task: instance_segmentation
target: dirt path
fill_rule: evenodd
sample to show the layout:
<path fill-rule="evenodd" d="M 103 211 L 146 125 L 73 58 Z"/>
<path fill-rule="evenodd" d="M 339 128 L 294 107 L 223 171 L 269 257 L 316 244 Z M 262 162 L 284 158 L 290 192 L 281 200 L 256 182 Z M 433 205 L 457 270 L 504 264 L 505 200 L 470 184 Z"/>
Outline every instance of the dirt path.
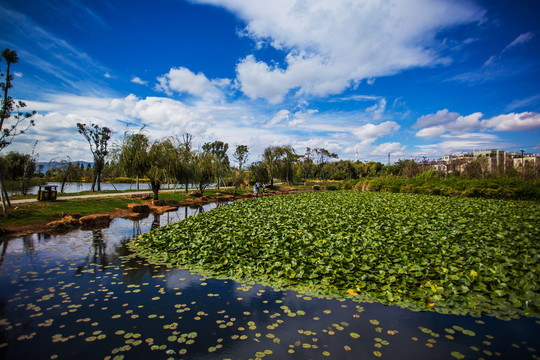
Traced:
<path fill-rule="evenodd" d="M 126 192 L 110 193 L 87 195 L 65 196 L 60 196 L 56 199 L 60 200 L 81 199 L 88 198 L 105 197 L 126 196 L 147 194 L 154 195 L 151 191 L 146 192 L 144 191 L 138 191 L 136 192 Z M 29 203 L 38 201 L 36 197 L 31 199 L 10 200 L 11 204 Z M 160 193 L 172 192 L 177 191 L 184 191 L 184 189 L 165 189 L 160 191 Z M 220 189 L 230 189 L 234 187 L 220 187 Z M 214 188 L 206 188 L 209 189 L 216 189 Z M 194 188 L 193 191 L 197 191 Z"/>

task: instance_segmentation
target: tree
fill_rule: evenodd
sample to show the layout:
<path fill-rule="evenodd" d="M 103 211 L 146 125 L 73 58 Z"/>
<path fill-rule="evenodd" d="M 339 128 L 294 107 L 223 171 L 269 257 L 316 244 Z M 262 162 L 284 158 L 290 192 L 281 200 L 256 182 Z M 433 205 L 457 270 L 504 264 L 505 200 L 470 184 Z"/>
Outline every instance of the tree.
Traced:
<path fill-rule="evenodd" d="M 22 109 L 27 106 L 24 102 L 20 101 L 15 102 L 9 95 L 9 91 L 13 86 L 13 76 L 11 73 L 11 65 L 17 63 L 19 59 L 16 51 L 7 48 L 2 51 L 2 58 L 7 62 L 6 73 L 0 72 L 0 78 L 5 77 L 4 81 L 0 81 L 0 88 L 3 92 L 2 102 L 0 108 L 0 152 L 11 143 L 15 137 L 25 133 L 28 128 L 35 125 L 34 119 L 30 119 L 37 113 L 35 111 L 29 112 L 22 112 Z M 5 217 L 9 217 L 6 206 L 6 200 L 9 204 L 9 199 L 5 190 L 2 177 L 0 177 L 0 193 L 2 201 L 2 205 Z M 28 121 L 27 125 L 21 129 L 26 121 Z"/>
<path fill-rule="evenodd" d="M 217 187 L 219 190 L 221 180 L 224 176 L 226 171 L 230 168 L 229 161 L 227 154 L 228 148 L 228 144 L 221 141 L 215 141 L 211 143 L 206 143 L 202 146 L 203 152 L 208 153 L 213 155 L 213 161 L 214 173 L 217 179 Z"/>
<path fill-rule="evenodd" d="M 336 153 L 332 153 L 327 150 L 323 148 L 314 148 L 313 151 L 314 157 L 317 164 L 319 168 L 319 176 L 320 180 L 325 179 L 325 175 L 323 171 L 323 165 L 327 162 L 332 158 L 338 158 L 338 155 Z"/>
<path fill-rule="evenodd" d="M 85 125 L 85 124 L 77 123 L 78 132 L 83 135 L 90 145 L 90 149 L 93 155 L 94 163 L 93 168 L 92 191 L 95 191 L 97 183 L 97 191 L 101 190 L 100 183 L 101 185 L 101 176 L 105 163 L 105 158 L 108 154 L 107 145 L 111 137 L 111 130 L 106 127 L 102 128 L 96 124 Z"/>
<path fill-rule="evenodd" d="M 250 165 L 249 169 L 252 175 L 253 180 L 256 182 L 267 182 L 270 180 L 267 165 L 266 163 L 262 161 L 257 161 L 259 162 L 255 162 Z"/>
<path fill-rule="evenodd" d="M 145 174 L 149 170 L 150 165 L 147 153 L 149 145 L 149 140 L 147 136 L 140 131 L 137 133 L 133 133 L 129 134 L 126 132 L 121 146 L 119 158 L 119 165 L 128 177 L 136 176 L 136 185 L 138 191 L 139 189 L 139 177 Z"/>
<path fill-rule="evenodd" d="M 154 196 L 154 200 L 159 200 L 159 192 L 161 184 L 171 179 L 176 158 L 176 150 L 170 138 L 166 138 L 153 143 L 148 152 L 148 159 L 150 167 L 145 175 L 150 179 L 151 186 Z"/>
<path fill-rule="evenodd" d="M 238 162 L 239 166 L 239 170 L 242 171 L 242 165 L 246 163 L 249 156 L 249 150 L 247 145 L 237 145 L 235 151 L 233 155 L 234 159 Z"/>
<path fill-rule="evenodd" d="M 198 151 L 193 157 L 193 179 L 196 184 L 198 184 L 199 191 L 202 195 L 206 188 L 212 181 L 214 179 L 213 164 L 215 160 L 213 154 L 203 151 Z"/>
<path fill-rule="evenodd" d="M 194 166 L 194 162 L 192 150 L 192 140 L 193 136 L 188 133 L 184 133 L 181 140 L 177 138 L 176 141 L 176 150 L 177 154 L 176 158 L 176 162 L 173 173 L 175 179 L 181 184 L 185 185 L 185 191 L 187 194 L 190 182 L 193 178 Z"/>
<path fill-rule="evenodd" d="M 17 53 L 13 50 L 7 48 L 2 51 L 2 58 L 7 62 L 6 73 L 1 73 L 1 77 L 5 76 L 5 80 L 0 83 L 0 87 L 3 92 L 3 96 L 0 111 L 0 151 L 11 143 L 14 137 L 25 133 L 30 127 L 35 125 L 34 120 L 30 118 L 35 115 L 36 111 L 28 112 L 23 112 L 20 110 L 27 106 L 24 102 L 20 101 L 15 102 L 9 95 L 9 89 L 13 87 L 13 76 L 11 73 L 11 65 L 17 63 L 19 60 Z M 25 128 L 20 130 L 19 126 L 22 126 L 25 121 L 29 121 Z M 12 122 L 8 126 L 7 122 L 11 120 Z"/>
<path fill-rule="evenodd" d="M 61 182 L 61 187 L 60 192 L 63 193 L 66 182 L 80 179 L 81 170 L 78 164 L 73 162 L 69 156 L 64 157 L 56 160 L 50 160 L 49 165 L 50 173 L 54 174 L 54 179 L 59 182 Z"/>
<path fill-rule="evenodd" d="M 279 147 L 279 152 L 280 158 L 278 162 L 279 166 L 280 179 L 287 182 L 288 184 L 292 184 L 294 181 L 294 177 L 296 172 L 295 169 L 299 159 L 301 156 L 296 154 L 295 150 L 289 145 L 285 146 Z"/>
<path fill-rule="evenodd" d="M 282 154 L 281 148 L 276 146 L 270 146 L 264 149 L 263 156 L 263 161 L 266 167 L 270 181 L 270 186 L 273 186 L 273 181 L 277 174 L 278 170 L 278 162 Z"/>

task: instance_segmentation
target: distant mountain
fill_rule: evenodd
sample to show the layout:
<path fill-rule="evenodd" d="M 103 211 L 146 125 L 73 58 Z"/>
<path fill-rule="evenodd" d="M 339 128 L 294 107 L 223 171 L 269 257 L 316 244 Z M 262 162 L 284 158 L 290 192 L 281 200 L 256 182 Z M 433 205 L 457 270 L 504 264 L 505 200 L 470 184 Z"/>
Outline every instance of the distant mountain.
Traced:
<path fill-rule="evenodd" d="M 41 164 L 42 166 L 43 164 L 43 168 L 42 172 L 44 173 L 48 171 L 51 167 L 54 167 L 60 163 L 58 162 L 53 161 L 51 162 L 37 162 L 37 167 L 36 171 L 38 171 Z M 74 161 L 71 163 L 84 164 L 82 165 L 86 168 L 88 164 L 92 165 L 93 167 L 93 163 L 92 162 L 80 161 Z"/>

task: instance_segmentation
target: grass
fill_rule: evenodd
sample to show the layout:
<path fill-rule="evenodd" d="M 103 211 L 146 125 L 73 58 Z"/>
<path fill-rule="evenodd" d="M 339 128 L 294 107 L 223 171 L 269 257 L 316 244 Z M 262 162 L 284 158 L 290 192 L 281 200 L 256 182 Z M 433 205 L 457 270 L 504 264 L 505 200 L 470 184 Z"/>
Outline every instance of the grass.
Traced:
<path fill-rule="evenodd" d="M 8 209 L 9 216 L 7 219 L 0 215 L 0 227 L 15 227 L 29 225 L 36 225 L 45 224 L 59 218 L 59 213 L 78 213 L 83 216 L 100 213 L 111 212 L 117 209 L 127 209 L 128 204 L 133 203 L 141 203 L 142 200 L 125 196 L 76 199 L 62 199 L 63 196 L 78 196 L 102 194 L 133 192 L 129 191 L 109 191 L 93 192 L 89 191 L 59 195 L 56 201 L 35 202 L 16 204 L 12 204 L 13 207 Z M 191 191 L 186 194 L 183 189 L 175 192 L 169 192 L 161 191 L 159 195 L 159 199 L 166 200 L 184 201 L 188 198 Z M 233 189 L 209 189 L 204 192 L 204 196 L 214 196 L 217 194 L 225 195 L 233 193 Z M 36 198 L 36 195 L 29 195 L 25 196 L 16 196 L 10 197 L 11 200 Z M 250 189 L 238 189 L 236 194 L 240 194 L 251 191 Z M 140 190 L 141 193 L 151 193 L 151 191 L 145 190 Z"/>

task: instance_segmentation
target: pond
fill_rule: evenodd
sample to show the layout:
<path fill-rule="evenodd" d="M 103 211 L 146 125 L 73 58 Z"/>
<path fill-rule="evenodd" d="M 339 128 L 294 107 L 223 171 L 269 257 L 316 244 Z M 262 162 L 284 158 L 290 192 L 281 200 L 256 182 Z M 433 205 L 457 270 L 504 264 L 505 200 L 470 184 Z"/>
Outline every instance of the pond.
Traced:
<path fill-rule="evenodd" d="M 415 312 L 394 306 L 334 299 L 312 297 L 292 291 L 275 290 L 261 285 L 200 277 L 181 269 L 152 265 L 132 255 L 125 246 L 131 238 L 150 230 L 214 208 L 216 203 L 199 208 L 181 208 L 176 212 L 150 216 L 141 220 L 114 219 L 108 228 L 91 230 L 78 230 L 62 235 L 34 234 L 0 243 L 0 359 L 257 359 L 357 359 L 372 358 L 459 359 L 463 358 L 538 359 L 540 324 L 538 319 L 526 318 L 504 321 L 489 317 L 476 318 L 468 316 L 443 315 L 431 312 Z"/>
<path fill-rule="evenodd" d="M 135 191 L 137 188 L 135 182 L 131 183 L 119 183 L 101 182 L 101 191 L 118 191 L 131 190 Z M 64 186 L 64 193 L 74 193 L 86 191 L 91 191 L 92 184 L 85 182 L 66 182 Z M 175 185 L 177 189 L 185 189 L 184 185 L 166 184 L 162 184 L 160 189 L 175 189 Z M 26 194 L 37 194 L 40 186 L 30 186 Z M 139 190 L 151 190 L 150 183 L 141 183 L 139 185 Z M 43 185 L 54 185 L 58 187 L 57 190 L 60 193 L 62 183 L 58 182 L 48 182 Z M 9 195 L 21 193 L 20 187 L 16 189 L 8 189 L 7 191 Z M 196 186 L 190 183 L 189 188 L 193 190 Z"/>

